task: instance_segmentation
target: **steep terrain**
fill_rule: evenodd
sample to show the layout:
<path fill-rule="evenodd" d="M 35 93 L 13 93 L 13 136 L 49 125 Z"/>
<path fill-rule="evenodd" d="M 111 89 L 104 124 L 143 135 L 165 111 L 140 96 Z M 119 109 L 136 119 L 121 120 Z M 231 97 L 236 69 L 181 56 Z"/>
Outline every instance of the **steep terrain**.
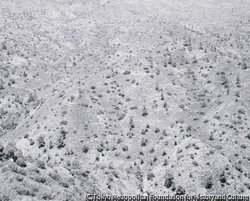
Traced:
<path fill-rule="evenodd" d="M 174 1 L 132 0 L 97 1 L 80 0 L 20 1 L 2 0 L 0 4 L 0 167 L 0 200 L 84 200 L 87 193 L 111 195 L 151 194 L 164 195 L 216 195 L 233 194 L 250 195 L 250 176 L 249 85 L 250 81 L 249 42 L 249 2 L 236 0 L 228 1 L 212 0 L 208 1 L 182 0 Z"/>

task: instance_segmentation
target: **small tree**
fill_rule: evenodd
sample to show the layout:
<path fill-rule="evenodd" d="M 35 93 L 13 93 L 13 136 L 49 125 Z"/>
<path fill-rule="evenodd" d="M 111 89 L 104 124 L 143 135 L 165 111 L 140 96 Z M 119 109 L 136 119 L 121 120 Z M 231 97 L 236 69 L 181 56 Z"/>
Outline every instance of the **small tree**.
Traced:
<path fill-rule="evenodd" d="M 38 142 L 38 147 L 40 148 L 45 146 L 44 136 L 40 135 L 37 140 Z"/>
<path fill-rule="evenodd" d="M 239 76 L 237 76 L 237 80 L 236 84 L 240 84 L 240 80 Z"/>
<path fill-rule="evenodd" d="M 202 50 L 203 48 L 201 41 L 199 44 L 199 49 Z"/>
<path fill-rule="evenodd" d="M 146 108 L 144 104 L 143 108 L 143 112 L 142 116 L 144 116 L 144 117 L 148 115 L 147 109 Z"/>
<path fill-rule="evenodd" d="M 3 42 L 2 47 L 2 49 L 5 50 L 7 50 L 7 48 L 5 44 Z"/>
<path fill-rule="evenodd" d="M 1 78 L 0 80 L 0 90 L 3 90 L 4 89 L 4 85 L 3 87 L 4 82 Z"/>
<path fill-rule="evenodd" d="M 247 66 L 245 62 L 243 62 L 242 67 L 243 70 L 247 69 Z"/>
<path fill-rule="evenodd" d="M 57 147 L 58 149 L 63 148 L 66 144 L 64 142 L 65 137 L 64 137 L 61 135 L 60 135 L 57 140 Z"/>

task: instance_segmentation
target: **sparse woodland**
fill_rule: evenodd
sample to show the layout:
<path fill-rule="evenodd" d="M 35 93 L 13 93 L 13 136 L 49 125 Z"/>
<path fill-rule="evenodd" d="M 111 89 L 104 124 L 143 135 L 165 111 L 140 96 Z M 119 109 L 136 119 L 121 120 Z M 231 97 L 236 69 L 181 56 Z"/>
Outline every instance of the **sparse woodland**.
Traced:
<path fill-rule="evenodd" d="M 97 1 L 81 0 L 20 1 L 4 0 L 0 2 L 0 194 L 0 200 L 84 200 L 87 193 L 111 195 L 151 194 L 166 195 L 185 195 L 189 194 L 218 195 L 231 194 L 250 195 L 250 137 L 249 100 L 250 68 L 249 4 L 246 0 L 220 1 L 163 1 L 143 0 L 139 2 L 135 1 L 116 0 L 112 1 L 104 0 Z"/>

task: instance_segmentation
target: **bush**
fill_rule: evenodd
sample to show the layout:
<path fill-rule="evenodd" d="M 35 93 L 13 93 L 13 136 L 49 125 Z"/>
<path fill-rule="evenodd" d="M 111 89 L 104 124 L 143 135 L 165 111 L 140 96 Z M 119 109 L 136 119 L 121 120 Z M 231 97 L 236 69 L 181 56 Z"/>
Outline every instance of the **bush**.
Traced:
<path fill-rule="evenodd" d="M 42 169 L 46 169 L 46 167 L 44 161 L 40 160 L 38 160 L 37 163 L 37 167 Z"/>
<path fill-rule="evenodd" d="M 211 189 L 213 185 L 212 181 L 210 180 L 212 179 L 209 179 L 206 184 L 205 187 L 207 189 Z"/>
<path fill-rule="evenodd" d="M 3 152 L 4 148 L 3 145 L 0 145 L 0 152 Z"/>
<path fill-rule="evenodd" d="M 4 89 L 4 85 L 3 87 L 4 82 L 1 78 L 0 80 L 0 90 L 3 90 Z"/>
<path fill-rule="evenodd" d="M 19 174 L 21 174 L 25 176 L 27 175 L 25 171 L 17 166 L 15 163 L 12 163 L 8 165 L 8 167 L 10 170 Z"/>
<path fill-rule="evenodd" d="M 63 180 L 60 182 L 60 186 L 61 185 L 66 188 L 68 188 L 70 185 L 67 181 Z"/>
<path fill-rule="evenodd" d="M 29 137 L 29 134 L 25 134 L 24 137 L 25 139 Z"/>
<path fill-rule="evenodd" d="M 86 153 L 89 151 L 89 148 L 86 146 L 84 146 L 82 150 L 85 154 Z"/>
<path fill-rule="evenodd" d="M 45 146 L 44 136 L 39 136 L 37 140 L 38 142 L 38 147 L 40 148 Z"/>
<path fill-rule="evenodd" d="M 155 133 L 159 133 L 160 131 L 159 127 L 158 129 L 157 127 L 155 130 Z"/>
<path fill-rule="evenodd" d="M 22 167 L 26 167 L 27 166 L 24 158 L 20 157 L 15 161 L 18 166 Z"/>
<path fill-rule="evenodd" d="M 49 143 L 49 149 L 52 149 L 54 146 L 54 144 L 51 140 Z"/>
<path fill-rule="evenodd" d="M 40 183 L 45 183 L 46 182 L 46 178 L 41 176 L 37 176 L 35 177 L 35 181 L 36 181 Z"/>
<path fill-rule="evenodd" d="M 19 182 L 22 182 L 24 178 L 23 176 L 19 175 L 17 175 L 15 179 Z"/>
<path fill-rule="evenodd" d="M 64 141 L 65 137 L 64 137 L 61 135 L 60 135 L 57 140 L 57 148 L 63 148 L 65 145 Z"/>
<path fill-rule="evenodd" d="M 53 200 L 55 197 L 52 193 L 44 192 L 42 196 L 43 200 Z"/>
<path fill-rule="evenodd" d="M 124 146 L 122 149 L 124 152 L 127 151 L 128 151 L 128 146 Z"/>
<path fill-rule="evenodd" d="M 34 191 L 29 189 L 22 186 L 18 186 L 16 190 L 16 192 L 20 195 L 35 196 L 35 195 Z"/>
<path fill-rule="evenodd" d="M 5 167 L 7 166 L 3 167 L 2 168 L 2 173 L 4 173 L 10 170 L 9 167 Z"/>
<path fill-rule="evenodd" d="M 185 195 L 185 193 L 186 193 L 184 188 L 182 186 L 178 186 L 177 190 L 176 191 L 176 195 Z"/>
<path fill-rule="evenodd" d="M 62 127 L 60 133 L 64 136 L 62 137 L 66 137 L 66 134 L 69 132 L 65 131 Z"/>
<path fill-rule="evenodd" d="M 60 122 L 60 125 L 67 125 L 69 123 L 65 120 L 64 120 Z"/>
<path fill-rule="evenodd" d="M 33 139 L 30 139 L 29 142 L 31 146 L 35 144 L 33 143 L 35 143 Z"/>
<path fill-rule="evenodd" d="M 15 149 L 14 145 L 10 144 L 8 144 L 5 149 L 4 154 L 4 158 L 8 160 L 9 158 L 13 158 L 14 160 L 15 153 Z"/>
<path fill-rule="evenodd" d="M 0 197 L 0 201 L 10 201 L 10 199 L 8 195 L 2 195 L 4 196 Z"/>
<path fill-rule="evenodd" d="M 5 50 L 7 50 L 7 48 L 5 44 L 3 42 L 2 47 L 2 49 Z"/>
<path fill-rule="evenodd" d="M 54 172 L 50 172 L 49 175 L 53 180 L 58 181 L 60 180 L 60 175 L 58 173 Z"/>
<path fill-rule="evenodd" d="M 164 185 L 166 188 L 170 188 L 173 184 L 173 180 L 174 178 L 173 177 L 169 175 L 167 179 L 165 181 Z"/>
<path fill-rule="evenodd" d="M 62 111 L 62 116 L 65 116 L 63 115 L 67 114 L 67 110 L 63 110 L 65 111 Z"/>
<path fill-rule="evenodd" d="M 144 139 L 143 137 L 141 144 L 141 146 L 146 146 L 147 144 L 147 139 Z"/>
<path fill-rule="evenodd" d="M 213 135 L 212 134 L 209 138 L 209 140 L 213 141 L 215 139 Z"/>
<path fill-rule="evenodd" d="M 219 178 L 220 182 L 222 183 L 226 183 L 226 178 L 224 174 L 224 171 L 223 171 Z"/>
<path fill-rule="evenodd" d="M 153 173 L 149 173 L 147 176 L 147 180 L 151 180 L 152 181 L 154 177 L 155 177 Z"/>
<path fill-rule="evenodd" d="M 192 163 L 194 166 L 198 166 L 198 163 L 195 161 L 194 161 Z"/>
<path fill-rule="evenodd" d="M 102 147 L 98 147 L 97 150 L 98 152 L 102 152 L 103 150 L 103 148 Z"/>
<path fill-rule="evenodd" d="M 146 117 L 148 114 L 146 107 L 144 105 L 143 109 L 143 113 L 142 116 Z"/>

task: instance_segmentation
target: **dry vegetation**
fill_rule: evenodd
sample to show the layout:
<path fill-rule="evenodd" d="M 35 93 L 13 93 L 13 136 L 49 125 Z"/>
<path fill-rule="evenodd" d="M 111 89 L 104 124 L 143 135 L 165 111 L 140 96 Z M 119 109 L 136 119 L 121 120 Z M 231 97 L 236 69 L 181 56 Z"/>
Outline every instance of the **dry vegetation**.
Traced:
<path fill-rule="evenodd" d="M 83 200 L 87 193 L 122 195 L 144 193 L 177 195 L 192 194 L 216 195 L 229 193 L 234 194 L 250 195 L 249 100 L 250 69 L 249 50 L 249 2 L 236 0 L 230 1 L 179 1 L 155 1 L 151 0 L 133 1 L 113 0 L 92 1 L 82 0 L 18 1 L 4 0 L 0 2 L 0 174 L 0 200 Z"/>

